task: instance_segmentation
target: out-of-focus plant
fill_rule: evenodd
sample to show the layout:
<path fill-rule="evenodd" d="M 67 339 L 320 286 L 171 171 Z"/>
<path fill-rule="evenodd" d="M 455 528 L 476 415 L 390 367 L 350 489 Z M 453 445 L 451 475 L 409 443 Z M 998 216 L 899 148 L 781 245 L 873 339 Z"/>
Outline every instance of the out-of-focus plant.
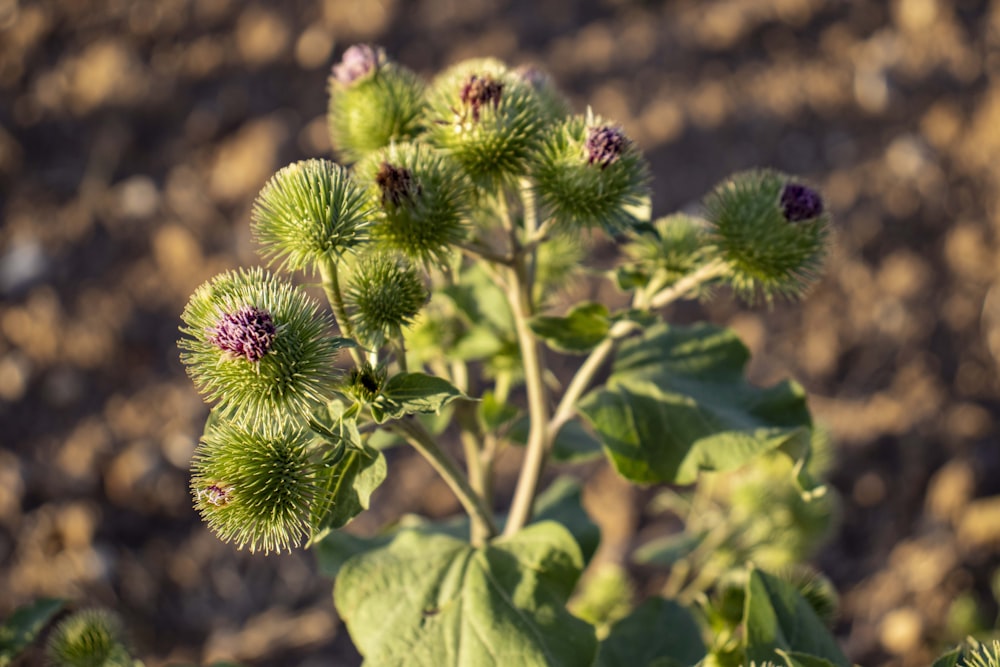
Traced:
<path fill-rule="evenodd" d="M 748 351 L 731 331 L 708 324 L 681 327 L 664 320 L 663 309 L 679 299 L 705 297 L 722 284 L 751 301 L 800 296 L 817 274 L 824 254 L 829 220 L 820 195 L 796 177 L 764 169 L 727 177 L 706 196 L 701 214 L 650 219 L 650 173 L 643 153 L 621 125 L 592 113 L 573 114 L 550 78 L 536 68 L 513 69 L 493 59 L 465 60 L 426 83 L 375 46 L 349 48 L 329 79 L 329 123 L 335 151 L 345 165 L 317 158 L 285 166 L 265 185 L 253 208 L 252 231 L 272 269 L 228 271 L 197 289 L 183 315 L 182 359 L 195 385 L 214 407 L 195 455 L 191 488 L 197 510 L 221 539 L 264 553 L 306 545 L 316 550 L 322 570 L 336 578 L 334 601 L 367 665 L 849 665 L 827 628 L 834 594 L 825 583 L 796 569 L 832 519 L 833 507 L 810 460 L 817 440 L 803 390 L 791 381 L 760 388 L 744 379 Z M 636 484 L 669 484 L 685 509 L 677 514 L 688 526 L 664 592 L 632 608 L 632 587 L 621 569 L 595 575 L 567 607 L 600 536 L 581 506 L 579 483 L 562 477 L 542 491 L 545 467 L 603 454 L 618 473 Z M 338 530 L 364 510 L 388 472 L 382 448 L 402 442 L 419 451 L 449 486 L 468 516 L 441 524 L 412 517 L 368 539 Z M 603 276 L 623 293 L 622 308 L 596 302 L 566 303 L 567 288 L 582 280 L 590 247 L 610 235 L 624 250 L 619 266 Z M 493 468 L 500 452 L 523 447 L 520 474 L 510 499 L 496 497 Z M 329 316 L 285 274 L 298 271 L 318 277 L 330 307 Z M 549 366 L 554 354 L 579 359 L 571 376 L 557 379 Z M 461 442 L 465 470 L 443 443 Z"/>

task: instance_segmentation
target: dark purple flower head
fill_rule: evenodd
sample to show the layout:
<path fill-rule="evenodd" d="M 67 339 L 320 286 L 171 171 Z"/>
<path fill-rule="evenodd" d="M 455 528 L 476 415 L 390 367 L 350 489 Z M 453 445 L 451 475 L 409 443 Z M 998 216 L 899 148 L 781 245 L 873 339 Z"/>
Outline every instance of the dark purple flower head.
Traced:
<path fill-rule="evenodd" d="M 225 505 L 231 500 L 232 488 L 227 485 L 219 483 L 213 483 L 200 491 L 199 496 L 203 498 L 209 503 L 215 506 L 220 507 Z"/>
<path fill-rule="evenodd" d="M 387 162 L 382 162 L 376 176 L 376 182 L 382 192 L 381 199 L 383 206 L 391 205 L 397 207 L 404 201 L 413 202 L 414 198 L 420 194 L 421 189 L 410 170 L 402 167 L 396 167 Z"/>
<path fill-rule="evenodd" d="M 474 121 L 479 121 L 481 108 L 490 103 L 495 108 L 499 105 L 503 92 L 504 84 L 487 75 L 483 76 L 473 75 L 463 84 L 460 93 L 460 97 L 463 107 L 471 109 Z"/>
<path fill-rule="evenodd" d="M 780 198 L 780 204 L 784 218 L 790 222 L 799 222 L 815 218 L 823 214 L 824 206 L 821 196 L 814 190 L 804 185 L 797 183 L 787 183 L 782 190 Z"/>
<path fill-rule="evenodd" d="M 209 330 L 209 341 L 218 348 L 237 357 L 245 357 L 248 361 L 256 363 L 268 352 L 276 335 L 276 327 L 271 316 L 267 311 L 251 306 L 245 306 L 233 313 L 224 314 L 213 329 Z"/>
<path fill-rule="evenodd" d="M 358 44 L 350 46 L 344 53 L 341 62 L 335 65 L 332 70 L 334 76 L 341 84 L 348 85 L 372 72 L 383 65 L 386 59 L 384 50 L 380 47 L 367 44 Z"/>
<path fill-rule="evenodd" d="M 618 160 L 629 144 L 629 140 L 619 127 L 607 125 L 588 128 L 585 146 L 588 164 L 598 164 L 603 170 Z"/>

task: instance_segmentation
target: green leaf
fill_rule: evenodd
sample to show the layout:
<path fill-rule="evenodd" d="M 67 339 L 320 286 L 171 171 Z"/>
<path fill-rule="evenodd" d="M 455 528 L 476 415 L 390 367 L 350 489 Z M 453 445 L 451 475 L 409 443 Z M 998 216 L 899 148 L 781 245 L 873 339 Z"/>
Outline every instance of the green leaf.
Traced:
<path fill-rule="evenodd" d="M 494 432 L 517 416 L 519 411 L 517 407 L 505 402 L 500 401 L 496 396 L 493 391 L 485 391 L 478 406 L 478 417 L 485 430 Z"/>
<path fill-rule="evenodd" d="M 827 660 L 837 667 L 852 667 L 850 663 L 838 646 L 834 638 L 806 600 L 800 595 L 793 585 L 757 569 L 751 569 L 746 586 L 744 614 L 746 659 L 760 663 L 770 660 L 776 662 L 783 660 L 778 651 L 793 652 Z M 805 667 L 812 667 L 818 663 L 813 662 Z"/>
<path fill-rule="evenodd" d="M 795 384 L 787 381 L 764 389 L 750 385 L 742 375 L 750 354 L 731 331 L 708 325 L 678 328 L 660 324 L 648 328 L 642 337 L 624 342 L 606 385 L 585 395 L 578 408 L 593 427 L 617 471 L 628 479 L 641 483 L 664 482 L 680 484 L 694 483 L 700 470 L 732 470 L 773 449 L 785 452 L 797 462 L 796 473 L 799 484 L 806 490 L 816 487 L 804 470 L 809 451 L 811 422 L 803 390 Z"/>
<path fill-rule="evenodd" d="M 574 354 L 584 354 L 601 342 L 607 335 L 610 327 L 609 312 L 604 305 L 597 303 L 585 303 L 575 307 L 564 317 L 536 316 L 531 319 L 529 324 L 534 332 L 556 351 Z"/>
<path fill-rule="evenodd" d="M 701 639 L 701 631 L 695 619 L 689 611 L 672 600 L 655 597 L 647 600 L 626 617 L 612 626 L 610 633 L 600 646 L 596 667 L 635 667 L 653 664 L 695 665 L 706 655 L 705 647 Z"/>
<path fill-rule="evenodd" d="M 479 549 L 447 536 L 404 531 L 385 547 L 351 558 L 340 571 L 334 593 L 336 607 L 368 666 L 401 665 L 436 667 L 440 665 L 487 666 L 525 665 L 578 667 L 592 664 L 597 646 L 593 628 L 568 613 L 564 606 L 584 566 L 579 549 L 569 531 L 552 521 L 532 525 L 510 538 L 499 539 Z"/>
<path fill-rule="evenodd" d="M 589 563 L 599 545 L 601 536 L 599 527 L 593 522 L 582 505 L 582 486 L 578 480 L 569 476 L 560 476 L 553 481 L 546 490 L 536 497 L 532 523 L 538 523 L 549 520 L 555 521 L 567 529 L 572 535 L 580 548 L 585 564 Z"/>
<path fill-rule="evenodd" d="M 962 655 L 962 647 L 961 645 L 943 654 L 937 658 L 931 667 L 956 667 L 957 664 Z"/>
<path fill-rule="evenodd" d="M 578 420 L 569 420 L 560 429 L 556 435 L 552 444 L 551 453 L 553 460 L 565 463 L 581 463 L 593 460 L 600 457 L 602 450 L 601 442 L 596 439 Z M 530 419 L 526 415 L 514 422 L 507 434 L 507 438 L 511 443 L 524 446 L 526 443 L 530 427 Z"/>
<path fill-rule="evenodd" d="M 782 657 L 786 663 L 786 667 L 836 667 L 833 663 L 823 658 L 800 652 L 787 652 L 780 649 L 775 652 Z"/>
<path fill-rule="evenodd" d="M 656 538 L 644 544 L 636 549 L 632 557 L 633 562 L 646 565 L 662 565 L 667 566 L 672 565 L 689 554 L 700 545 L 706 534 L 705 532 L 694 534 L 685 531 Z"/>
<path fill-rule="evenodd" d="M 64 601 L 57 599 L 40 599 L 31 603 L 21 606 L 11 614 L 0 628 L 0 667 L 5 667 L 13 662 L 38 636 L 45 627 L 64 606 Z"/>
<path fill-rule="evenodd" d="M 419 413 L 438 413 L 446 404 L 465 395 L 445 379 L 422 373 L 403 373 L 395 374 L 387 381 L 380 395 L 370 407 L 374 418 L 380 424 L 389 419 L 398 419 L 408 414 Z"/>
<path fill-rule="evenodd" d="M 322 454 L 323 469 L 316 482 L 325 492 L 317 495 L 324 501 L 313 503 L 310 512 L 310 523 L 312 534 L 306 547 L 311 546 L 322 540 L 329 531 L 341 528 L 356 516 L 369 507 L 371 495 L 385 479 L 387 474 L 386 462 L 382 452 L 362 442 L 354 415 L 356 411 L 353 406 L 347 409 L 341 401 L 335 399 L 311 414 L 310 427 L 316 434 L 315 446 Z"/>

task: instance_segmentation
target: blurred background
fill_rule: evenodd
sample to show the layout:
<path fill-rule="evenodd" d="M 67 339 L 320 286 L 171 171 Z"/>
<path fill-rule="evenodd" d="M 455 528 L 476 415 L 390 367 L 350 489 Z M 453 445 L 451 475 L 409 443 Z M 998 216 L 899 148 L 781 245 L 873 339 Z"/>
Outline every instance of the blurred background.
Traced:
<path fill-rule="evenodd" d="M 226 268 L 257 263 L 248 231 L 249 205 L 271 172 L 293 160 L 330 154 L 325 121 L 327 72 L 348 45 L 362 40 L 383 44 L 391 56 L 426 76 L 463 57 L 488 56 L 546 67 L 575 103 L 619 121 L 646 152 L 654 168 L 654 213 L 659 216 L 689 205 L 734 170 L 760 165 L 800 174 L 824 192 L 837 224 L 825 277 L 803 303 L 751 309 L 723 294 L 706 306 L 683 305 L 674 314 L 734 326 L 756 355 L 750 372 L 758 383 L 793 376 L 807 387 L 815 417 L 830 428 L 835 445 L 832 482 L 842 497 L 843 523 L 815 559 L 843 594 L 837 633 L 852 660 L 866 665 L 925 666 L 942 646 L 996 623 L 1000 562 L 1000 382 L 1000 276 L 995 239 L 1000 216 L 1000 0 L 325 0 L 273 3 L 224 0 L 0 0 L 0 618 L 35 596 L 62 596 L 123 611 L 141 657 L 152 667 L 173 660 L 237 659 L 249 665 L 356 665 L 360 662 L 332 608 L 329 583 L 318 576 L 310 553 L 255 558 L 216 541 L 191 508 L 186 469 L 207 412 L 176 359 L 178 316 L 194 286 Z M 388 456 L 393 475 L 350 529 L 367 533 L 406 510 L 442 517 L 459 508 L 425 464 L 395 450 Z M 583 467 L 588 504 L 605 508 L 607 548 L 634 547 L 646 519 L 637 495 L 602 466 Z"/>

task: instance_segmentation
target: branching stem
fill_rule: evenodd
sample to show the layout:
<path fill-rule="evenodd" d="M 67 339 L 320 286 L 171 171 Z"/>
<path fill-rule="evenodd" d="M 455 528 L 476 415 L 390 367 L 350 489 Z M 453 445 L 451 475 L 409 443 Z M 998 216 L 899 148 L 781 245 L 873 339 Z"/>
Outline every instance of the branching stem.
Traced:
<path fill-rule="evenodd" d="M 355 338 L 353 328 L 347 314 L 339 281 L 339 273 L 337 263 L 333 256 L 327 256 L 318 266 L 322 280 L 322 286 L 329 302 L 337 324 L 344 336 L 351 339 Z M 362 363 L 361 356 L 357 349 L 352 347 L 349 351 L 356 365 L 360 367 Z"/>
<path fill-rule="evenodd" d="M 497 534 L 497 528 L 491 513 L 481 498 L 472 488 L 452 458 L 437 445 L 433 438 L 415 418 L 407 417 L 392 423 L 390 427 L 405 438 L 431 465 L 441 476 L 452 490 L 473 522 L 483 527 L 481 541 L 473 540 L 474 546 L 480 546 L 488 539 Z M 475 538 L 476 531 L 472 534 Z"/>

